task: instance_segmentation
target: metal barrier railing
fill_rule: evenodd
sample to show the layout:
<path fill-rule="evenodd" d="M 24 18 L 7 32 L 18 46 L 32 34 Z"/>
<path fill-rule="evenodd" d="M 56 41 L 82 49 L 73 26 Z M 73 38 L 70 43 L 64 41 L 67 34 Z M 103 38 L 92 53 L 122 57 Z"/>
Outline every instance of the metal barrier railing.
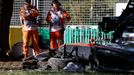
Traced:
<path fill-rule="evenodd" d="M 79 27 L 77 26 L 74 28 L 73 28 L 69 26 L 67 27 L 66 28 L 66 29 L 64 33 L 64 43 L 66 44 L 79 43 L 83 43 L 87 44 L 91 42 L 89 42 L 91 38 L 94 39 L 94 40 L 96 44 L 106 45 L 111 43 L 112 36 L 113 32 L 106 33 L 99 31 L 99 29 L 95 27 L 96 28 L 91 27 L 90 29 L 90 26 L 84 26 L 80 27 L 79 25 Z M 49 43 L 50 36 L 49 33 L 49 29 L 45 27 L 40 27 L 39 30 L 39 35 L 41 35 L 43 40 L 45 43 Z M 81 28 L 84 27 L 86 28 Z"/>
<path fill-rule="evenodd" d="M 77 27 L 75 28 L 67 27 L 65 31 L 64 38 L 64 43 L 68 44 L 75 43 L 86 43 L 86 44 L 90 43 L 90 39 L 94 39 L 95 43 L 98 44 L 106 45 L 111 43 L 112 36 L 113 32 L 105 33 L 98 30 L 100 29 L 96 28 L 89 28 L 89 26 L 87 27 L 86 25 L 85 28 Z"/>

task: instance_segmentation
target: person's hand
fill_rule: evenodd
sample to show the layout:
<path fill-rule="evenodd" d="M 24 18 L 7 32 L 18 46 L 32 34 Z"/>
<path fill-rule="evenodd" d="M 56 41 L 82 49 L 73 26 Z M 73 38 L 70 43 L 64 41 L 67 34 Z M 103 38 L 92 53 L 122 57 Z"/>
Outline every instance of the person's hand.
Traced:
<path fill-rule="evenodd" d="M 63 13 L 63 17 L 67 17 L 67 14 L 65 13 Z"/>
<path fill-rule="evenodd" d="M 63 15 L 63 19 L 66 21 L 69 21 L 70 19 L 70 15 L 66 13 L 61 14 Z"/>
<path fill-rule="evenodd" d="M 35 9 L 31 9 L 31 13 L 32 17 L 36 17 L 39 16 L 39 11 Z"/>

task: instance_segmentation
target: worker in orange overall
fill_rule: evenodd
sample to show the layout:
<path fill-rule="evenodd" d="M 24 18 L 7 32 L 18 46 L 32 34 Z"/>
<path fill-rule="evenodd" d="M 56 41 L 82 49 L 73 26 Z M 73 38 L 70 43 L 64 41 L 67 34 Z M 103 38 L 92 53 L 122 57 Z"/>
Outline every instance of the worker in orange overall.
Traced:
<path fill-rule="evenodd" d="M 20 15 L 22 26 L 23 40 L 23 50 L 24 58 L 28 57 L 29 48 L 29 44 L 30 38 L 32 38 L 32 42 L 35 54 L 36 55 L 40 53 L 40 49 L 38 43 L 38 29 L 37 31 L 38 27 L 37 29 L 38 25 L 36 21 L 36 19 L 39 15 L 39 12 L 35 7 L 31 5 L 31 0 L 25 0 L 25 2 L 24 6 L 20 8 Z"/>
<path fill-rule="evenodd" d="M 70 21 L 70 16 L 65 10 L 61 8 L 61 4 L 62 3 L 58 2 L 58 0 L 53 0 L 51 6 L 52 4 L 52 7 L 49 11 L 47 15 L 46 20 L 49 24 L 50 22 L 50 53 L 53 53 L 54 54 L 57 49 L 58 48 L 63 44 L 64 32 L 65 29 L 64 26 L 65 21 Z"/>

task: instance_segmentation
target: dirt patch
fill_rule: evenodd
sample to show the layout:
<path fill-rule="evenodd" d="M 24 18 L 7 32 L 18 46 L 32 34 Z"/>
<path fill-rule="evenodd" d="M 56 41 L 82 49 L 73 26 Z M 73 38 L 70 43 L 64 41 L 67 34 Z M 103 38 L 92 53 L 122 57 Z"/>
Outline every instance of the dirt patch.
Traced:
<path fill-rule="evenodd" d="M 21 67 L 22 64 L 22 61 L 12 61 L 4 62 L 0 61 L 0 70 L 21 70 L 22 69 L 22 65 Z"/>
<path fill-rule="evenodd" d="M 22 65 L 22 61 L 10 61 L 6 62 L 0 61 L 0 70 L 21 70 L 22 68 L 21 63 Z"/>
<path fill-rule="evenodd" d="M 21 61 L 10 61 L 6 62 L 0 61 L 0 70 L 23 70 L 22 65 L 23 62 Z M 43 62 L 42 62 L 39 64 L 45 65 L 48 63 L 45 61 Z"/>

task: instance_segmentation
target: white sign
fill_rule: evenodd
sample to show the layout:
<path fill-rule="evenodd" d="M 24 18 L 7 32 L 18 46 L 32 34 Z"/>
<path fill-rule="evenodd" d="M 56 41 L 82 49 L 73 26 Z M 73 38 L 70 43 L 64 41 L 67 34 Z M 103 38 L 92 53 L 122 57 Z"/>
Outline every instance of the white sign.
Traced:
<path fill-rule="evenodd" d="M 120 16 L 125 8 L 126 8 L 127 4 L 128 3 L 117 3 L 116 6 L 116 16 Z"/>

